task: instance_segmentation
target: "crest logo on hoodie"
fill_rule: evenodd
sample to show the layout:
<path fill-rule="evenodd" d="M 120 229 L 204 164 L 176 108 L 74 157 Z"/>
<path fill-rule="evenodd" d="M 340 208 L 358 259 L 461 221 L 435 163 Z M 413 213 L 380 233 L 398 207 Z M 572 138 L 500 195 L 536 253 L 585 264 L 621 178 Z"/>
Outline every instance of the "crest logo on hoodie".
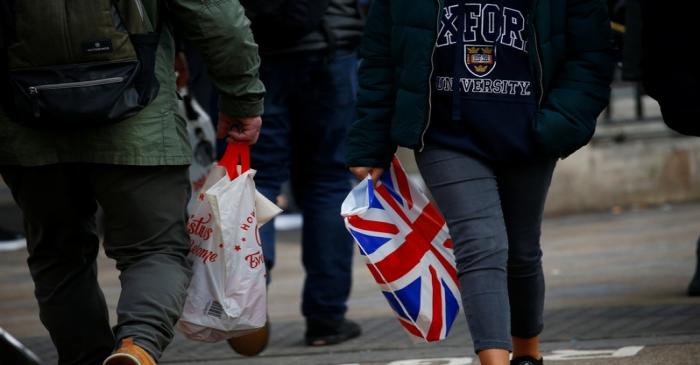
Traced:
<path fill-rule="evenodd" d="M 496 51 L 496 47 L 489 45 L 464 45 L 464 52 L 465 56 L 464 59 L 465 65 L 470 73 L 477 77 L 485 77 L 495 68 L 496 64 L 495 55 Z"/>

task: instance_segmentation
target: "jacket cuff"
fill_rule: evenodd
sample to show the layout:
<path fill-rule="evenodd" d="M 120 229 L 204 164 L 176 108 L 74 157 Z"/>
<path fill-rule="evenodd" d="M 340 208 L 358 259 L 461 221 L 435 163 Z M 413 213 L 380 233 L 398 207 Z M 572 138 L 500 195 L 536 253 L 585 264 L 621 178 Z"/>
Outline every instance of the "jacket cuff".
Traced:
<path fill-rule="evenodd" d="M 230 117 L 251 117 L 262 116 L 264 110 L 263 105 L 264 101 L 262 97 L 260 99 L 253 101 L 244 101 L 226 97 L 224 96 L 220 96 L 219 101 L 219 106 L 220 112 Z"/>
<path fill-rule="evenodd" d="M 346 156 L 345 161 L 346 167 L 378 167 L 386 169 L 389 167 L 396 151 L 397 146 L 392 144 L 390 148 L 384 151 L 379 152 L 378 150 L 376 154 L 353 153 L 353 148 L 351 147 Z M 354 150 L 358 152 L 363 150 Z"/>

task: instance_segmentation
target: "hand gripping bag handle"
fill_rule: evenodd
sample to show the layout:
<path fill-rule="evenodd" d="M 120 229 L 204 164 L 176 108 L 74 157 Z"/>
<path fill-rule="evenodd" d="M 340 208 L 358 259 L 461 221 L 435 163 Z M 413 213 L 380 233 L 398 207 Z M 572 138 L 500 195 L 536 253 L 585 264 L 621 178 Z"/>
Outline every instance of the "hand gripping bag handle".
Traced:
<path fill-rule="evenodd" d="M 228 143 L 224 154 L 218 164 L 226 169 L 229 177 L 232 180 L 236 178 L 241 174 L 249 170 L 250 168 L 250 148 L 248 144 L 240 143 Z M 240 165 L 240 173 L 237 168 Z"/>

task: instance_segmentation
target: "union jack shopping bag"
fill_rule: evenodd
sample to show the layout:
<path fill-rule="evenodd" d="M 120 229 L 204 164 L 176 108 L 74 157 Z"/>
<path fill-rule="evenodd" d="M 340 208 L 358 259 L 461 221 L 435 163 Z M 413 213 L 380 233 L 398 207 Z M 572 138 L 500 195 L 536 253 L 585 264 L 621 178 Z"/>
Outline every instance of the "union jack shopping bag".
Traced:
<path fill-rule="evenodd" d="M 343 202 L 341 213 L 345 218 L 346 226 L 357 243 L 370 271 L 407 333 L 417 339 L 429 342 L 441 340 L 446 337 L 460 309 L 459 290 L 452 244 L 444 219 L 414 183 L 409 180 L 398 160 L 395 156 L 390 169 L 384 173 L 374 188 L 369 177 L 357 185 Z"/>

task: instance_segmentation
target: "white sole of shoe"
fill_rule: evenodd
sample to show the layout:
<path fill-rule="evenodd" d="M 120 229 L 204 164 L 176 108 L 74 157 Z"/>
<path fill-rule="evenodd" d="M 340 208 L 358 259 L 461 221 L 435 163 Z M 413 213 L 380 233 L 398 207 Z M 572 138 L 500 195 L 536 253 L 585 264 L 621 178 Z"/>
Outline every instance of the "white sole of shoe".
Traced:
<path fill-rule="evenodd" d="M 103 365 L 141 365 L 140 361 L 132 355 L 123 353 L 116 353 L 109 356 L 103 363 Z"/>
<path fill-rule="evenodd" d="M 23 248 L 26 247 L 26 239 L 16 239 L 18 240 L 0 241 L 0 252 L 4 252 L 18 250 Z"/>

